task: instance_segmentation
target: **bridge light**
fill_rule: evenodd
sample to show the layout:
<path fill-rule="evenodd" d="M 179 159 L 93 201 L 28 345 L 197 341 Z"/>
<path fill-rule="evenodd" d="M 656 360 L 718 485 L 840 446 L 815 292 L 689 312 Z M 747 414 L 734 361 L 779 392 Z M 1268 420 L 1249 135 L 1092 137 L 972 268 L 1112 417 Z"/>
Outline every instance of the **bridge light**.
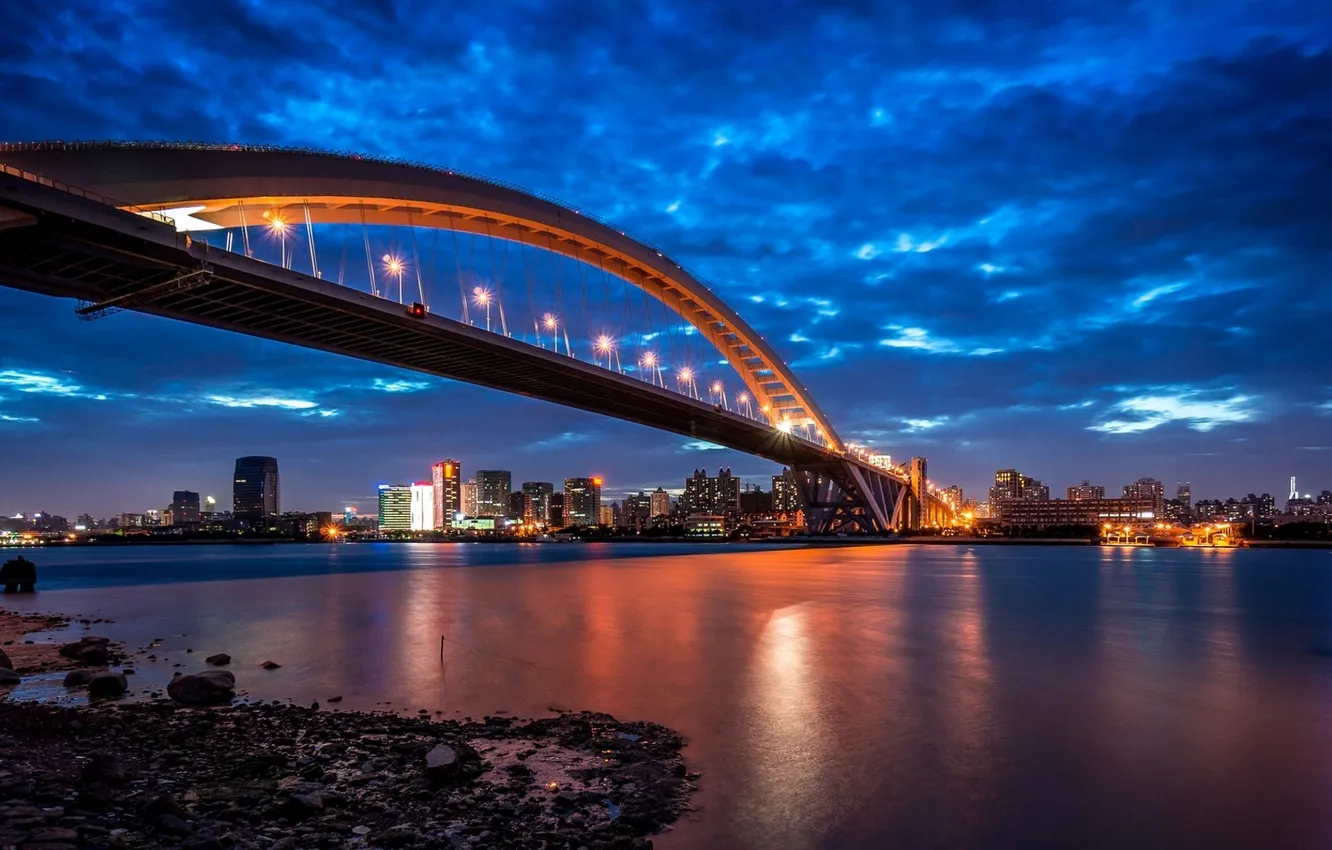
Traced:
<path fill-rule="evenodd" d="M 717 381 L 713 383 L 711 388 L 712 392 L 718 393 L 722 392 L 723 388 L 723 382 Z"/>
<path fill-rule="evenodd" d="M 268 226 L 276 233 L 281 233 L 285 231 L 287 224 L 281 217 L 272 217 Z"/>
<path fill-rule="evenodd" d="M 776 425 L 777 429 L 782 432 L 788 434 L 792 432 L 793 428 L 792 422 L 788 419 L 784 419 Z"/>
<path fill-rule="evenodd" d="M 549 330 L 555 330 L 558 325 L 557 317 L 552 313 L 546 313 L 543 317 L 543 326 Z"/>
<path fill-rule="evenodd" d="M 491 298 L 491 293 L 482 287 L 476 287 L 474 290 L 474 295 L 473 299 L 476 304 L 483 306 L 489 305 Z"/>
<path fill-rule="evenodd" d="M 382 259 L 386 269 L 389 273 L 396 276 L 400 276 L 404 269 L 404 264 L 402 260 L 389 254 L 385 254 Z"/>
<path fill-rule="evenodd" d="M 749 402 L 750 398 L 747 392 L 742 392 L 737 395 L 737 401 L 742 404 L 745 404 Z"/>
<path fill-rule="evenodd" d="M 650 367 L 655 366 L 657 362 L 657 358 L 654 352 L 649 351 L 643 355 L 642 360 L 645 365 Z"/>
<path fill-rule="evenodd" d="M 610 351 L 613 341 L 609 336 L 603 334 L 596 339 L 595 344 L 596 350 L 601 353 L 606 353 Z"/>

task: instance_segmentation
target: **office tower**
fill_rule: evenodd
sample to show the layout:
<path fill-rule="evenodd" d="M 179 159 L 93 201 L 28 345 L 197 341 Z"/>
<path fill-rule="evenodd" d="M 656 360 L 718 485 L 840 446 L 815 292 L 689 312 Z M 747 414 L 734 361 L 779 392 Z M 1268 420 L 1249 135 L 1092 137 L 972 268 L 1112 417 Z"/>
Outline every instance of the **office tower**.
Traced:
<path fill-rule="evenodd" d="M 478 484 L 473 480 L 462 483 L 460 486 L 460 500 L 461 510 L 465 517 L 473 518 L 478 516 Z"/>
<path fill-rule="evenodd" d="M 610 527 L 617 527 L 615 505 L 607 505 L 603 504 L 598 507 L 598 524 Z"/>
<path fill-rule="evenodd" d="M 434 505 L 434 497 L 435 489 L 433 481 L 418 481 L 410 484 L 410 531 L 427 531 L 435 528 L 436 511 Z"/>
<path fill-rule="evenodd" d="M 447 528 L 458 513 L 462 511 L 461 484 L 461 466 L 459 461 L 448 459 L 432 464 L 432 476 L 434 509 L 433 528 Z"/>
<path fill-rule="evenodd" d="M 1041 482 L 1020 473 L 1014 469 L 1003 469 L 995 472 L 995 484 L 989 491 L 989 500 L 993 507 L 1005 500 L 1049 500 L 1049 488 Z"/>
<path fill-rule="evenodd" d="M 378 522 L 380 531 L 410 531 L 412 526 L 412 487 L 405 485 L 378 485 Z"/>
<path fill-rule="evenodd" d="M 1161 481 L 1147 477 L 1143 477 L 1128 485 L 1123 486 L 1123 497 L 1150 501 L 1155 516 L 1160 517 L 1164 512 L 1164 486 Z"/>
<path fill-rule="evenodd" d="M 1104 486 L 1098 485 L 1091 485 L 1086 479 L 1079 485 L 1071 486 L 1067 488 L 1066 495 L 1068 500 L 1080 500 L 1105 499 L 1105 490 Z"/>
<path fill-rule="evenodd" d="M 964 502 L 962 486 L 958 485 L 952 485 L 941 490 L 941 497 L 956 508 L 960 509 Z"/>
<path fill-rule="evenodd" d="M 509 499 L 508 516 L 527 522 L 534 521 L 534 509 L 532 499 L 526 492 L 519 490 L 511 493 Z"/>
<path fill-rule="evenodd" d="M 258 517 L 275 516 L 280 513 L 279 476 L 277 460 L 272 457 L 249 456 L 236 459 L 233 484 L 233 513 L 238 517 Z"/>
<path fill-rule="evenodd" d="M 343 522 L 345 526 L 350 527 L 354 525 L 357 518 L 358 511 L 356 507 L 352 506 L 344 506 Z"/>
<path fill-rule="evenodd" d="M 509 514 L 512 475 L 509 470 L 476 470 L 475 477 L 477 492 L 477 516 L 505 517 Z"/>
<path fill-rule="evenodd" d="M 1299 495 L 1297 488 L 1296 476 L 1293 474 L 1290 478 L 1290 492 L 1288 498 L 1290 500 L 1297 499 Z"/>
<path fill-rule="evenodd" d="M 622 512 L 623 522 L 627 525 L 642 525 L 651 519 L 651 499 L 650 495 L 641 490 L 636 494 L 632 494 L 625 497 Z"/>
<path fill-rule="evenodd" d="M 670 494 L 660 487 L 650 494 L 650 518 L 669 515 L 671 510 L 671 499 Z"/>
<path fill-rule="evenodd" d="M 1190 482 L 1179 482 L 1177 485 L 1176 498 L 1183 506 L 1187 510 L 1192 509 L 1191 486 Z"/>
<path fill-rule="evenodd" d="M 172 501 L 168 509 L 172 515 L 172 524 L 195 523 L 200 521 L 200 494 L 192 491 L 174 491 Z"/>
<path fill-rule="evenodd" d="M 760 487 L 755 485 L 746 487 L 740 494 L 740 514 L 765 514 L 773 511 L 773 502 L 772 493 L 764 490 Z"/>
<path fill-rule="evenodd" d="M 772 477 L 773 510 L 780 513 L 792 513 L 800 508 L 799 493 L 794 475 L 789 468 L 784 468 L 781 474 Z"/>
<path fill-rule="evenodd" d="M 521 491 L 530 499 L 533 518 L 538 522 L 551 524 L 550 514 L 551 497 L 554 492 L 553 482 L 523 482 Z"/>
<path fill-rule="evenodd" d="M 595 477 L 590 478 L 565 478 L 564 501 L 566 520 L 569 525 L 594 525 L 600 523 L 600 500 L 602 479 Z"/>
<path fill-rule="evenodd" d="M 551 529 L 560 529 L 568 526 L 565 509 L 565 494 L 562 492 L 553 492 L 550 498 L 550 503 L 549 524 Z"/>
<path fill-rule="evenodd" d="M 96 521 L 90 514 L 79 515 L 76 519 L 76 526 L 82 526 L 85 530 L 92 529 L 97 525 Z"/>

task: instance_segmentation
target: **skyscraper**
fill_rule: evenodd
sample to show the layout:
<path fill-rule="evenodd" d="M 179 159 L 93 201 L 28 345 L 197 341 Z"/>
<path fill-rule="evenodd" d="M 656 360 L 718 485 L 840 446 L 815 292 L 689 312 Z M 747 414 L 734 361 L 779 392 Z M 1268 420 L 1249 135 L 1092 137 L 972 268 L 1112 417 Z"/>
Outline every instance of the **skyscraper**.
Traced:
<path fill-rule="evenodd" d="M 378 485 L 378 523 L 380 531 L 409 531 L 412 526 L 412 487 L 404 485 Z"/>
<path fill-rule="evenodd" d="M 1067 488 L 1066 495 L 1068 500 L 1080 500 L 1105 499 L 1105 490 L 1104 486 L 1091 484 L 1086 479 L 1079 485 L 1071 486 Z"/>
<path fill-rule="evenodd" d="M 233 513 L 239 517 L 258 517 L 275 516 L 280 513 L 279 476 L 277 460 L 272 457 L 249 456 L 236 459 L 233 484 Z"/>
<path fill-rule="evenodd" d="M 659 487 L 650 494 L 650 518 L 669 515 L 671 510 L 670 495 L 663 488 Z"/>
<path fill-rule="evenodd" d="M 449 524 L 462 509 L 461 486 L 461 466 L 459 461 L 447 459 L 432 465 L 433 503 L 434 514 L 433 518 L 434 528 L 447 528 Z"/>
<path fill-rule="evenodd" d="M 554 491 L 553 482 L 523 482 L 522 491 L 530 500 L 533 517 L 537 522 L 550 524 L 550 500 Z"/>
<path fill-rule="evenodd" d="M 478 516 L 478 486 L 474 480 L 463 482 L 460 486 L 460 501 L 461 511 L 466 517 L 473 518 Z"/>
<path fill-rule="evenodd" d="M 600 521 L 600 502 L 602 479 L 595 477 L 589 478 L 574 478 L 564 479 L 564 497 L 565 518 L 568 525 L 597 525 Z"/>
<path fill-rule="evenodd" d="M 426 531 L 435 528 L 436 511 L 434 505 L 434 498 L 435 488 L 432 481 L 418 481 L 410 484 L 410 531 Z"/>
<path fill-rule="evenodd" d="M 772 484 L 773 510 L 780 513 L 792 513 L 800 508 L 799 493 L 794 475 L 790 469 L 784 468 L 782 474 L 772 476 Z"/>
<path fill-rule="evenodd" d="M 1176 492 L 1176 500 L 1180 502 L 1186 511 L 1191 510 L 1192 506 L 1191 491 L 1191 486 L 1190 482 L 1178 482 Z"/>
<path fill-rule="evenodd" d="M 477 516 L 503 517 L 509 515 L 512 474 L 507 470 L 477 470 L 475 476 L 477 488 Z"/>
<path fill-rule="evenodd" d="M 172 515 L 172 524 L 192 523 L 200 521 L 200 496 L 198 492 L 190 491 L 174 491 L 172 501 L 169 508 Z"/>
<path fill-rule="evenodd" d="M 699 469 L 689 478 L 685 480 L 685 488 L 680 500 L 681 509 L 687 513 L 716 514 L 739 513 L 741 483 L 739 478 L 733 476 L 729 468 L 719 470 L 718 476 L 714 478 L 707 476 L 706 470 Z"/>

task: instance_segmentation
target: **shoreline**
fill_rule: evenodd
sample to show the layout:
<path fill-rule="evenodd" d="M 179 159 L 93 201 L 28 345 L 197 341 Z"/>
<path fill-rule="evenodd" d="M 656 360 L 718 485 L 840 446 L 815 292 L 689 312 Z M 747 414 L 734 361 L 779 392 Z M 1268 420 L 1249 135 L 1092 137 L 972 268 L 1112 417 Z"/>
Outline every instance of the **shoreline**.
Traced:
<path fill-rule="evenodd" d="M 686 770 L 680 735 L 660 725 L 592 712 L 556 711 L 553 717 L 521 720 L 503 715 L 445 720 L 422 709 L 414 716 L 388 711 L 344 711 L 269 702 L 242 702 L 228 689 L 242 687 L 228 669 L 193 656 L 201 674 L 182 672 L 173 684 L 206 677 L 227 685 L 207 707 L 172 687 L 176 700 L 142 689 L 79 707 L 11 698 L 10 689 L 0 685 L 0 747 L 7 755 L 0 772 L 0 846 L 139 848 L 416 848 L 651 848 L 650 835 L 665 830 L 685 812 L 698 776 Z M 60 653 L 60 643 L 34 641 L 42 632 L 96 622 L 58 614 L 34 615 L 0 609 L 4 651 L 24 650 L 21 677 L 84 669 L 118 677 L 123 687 L 134 663 L 112 650 L 107 665 L 87 665 Z"/>

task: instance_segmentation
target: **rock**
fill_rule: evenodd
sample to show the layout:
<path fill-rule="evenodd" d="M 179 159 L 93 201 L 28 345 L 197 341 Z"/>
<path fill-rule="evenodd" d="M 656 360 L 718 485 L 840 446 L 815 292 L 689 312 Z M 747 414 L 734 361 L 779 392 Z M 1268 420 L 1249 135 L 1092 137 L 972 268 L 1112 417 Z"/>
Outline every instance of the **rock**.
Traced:
<path fill-rule="evenodd" d="M 218 666 L 223 666 L 227 665 L 232 661 L 231 656 L 225 653 L 219 653 L 206 657 L 205 662 L 211 665 Z"/>
<path fill-rule="evenodd" d="M 88 764 L 84 766 L 81 776 L 85 782 L 103 782 L 109 785 L 121 785 L 128 779 L 128 772 L 124 762 L 118 754 L 106 752 L 93 753 Z"/>
<path fill-rule="evenodd" d="M 105 672 L 92 676 L 88 683 L 89 698 L 109 698 L 118 697 L 124 694 L 128 688 L 126 677 L 121 673 Z"/>
<path fill-rule="evenodd" d="M 78 652 L 78 660 L 82 663 L 94 666 L 104 666 L 110 661 L 110 654 L 106 646 L 94 644 L 85 646 Z"/>
<path fill-rule="evenodd" d="M 209 671 L 200 673 L 174 677 L 167 687 L 168 694 L 172 699 L 187 705 L 213 705 L 229 703 L 234 696 L 235 676 L 228 671 Z"/>
<path fill-rule="evenodd" d="M 337 703 L 341 702 L 344 698 L 340 695 L 329 697 L 326 701 L 330 703 Z"/>
<path fill-rule="evenodd" d="M 36 566 L 21 555 L 16 558 L 5 562 L 0 568 L 0 582 L 5 593 L 18 592 L 34 592 L 37 579 Z"/>
<path fill-rule="evenodd" d="M 21 679 L 16 672 L 8 668 L 0 668 L 0 686 L 10 686 L 19 684 Z"/>
<path fill-rule="evenodd" d="M 267 660 L 260 665 L 263 669 L 270 670 L 278 669 L 282 666 L 277 663 L 270 660 Z"/>
<path fill-rule="evenodd" d="M 34 830 L 28 837 L 26 846 L 39 844 L 46 845 L 56 842 L 78 843 L 78 835 L 75 830 L 63 827 L 47 827 Z"/>
<path fill-rule="evenodd" d="M 459 755 L 454 748 L 440 743 L 426 753 L 426 764 L 425 771 L 427 776 L 432 779 L 444 779 L 456 772 L 459 764 Z"/>
<path fill-rule="evenodd" d="M 61 656 L 72 659 L 80 660 L 84 651 L 91 647 L 100 647 L 109 655 L 109 646 L 110 642 L 108 638 L 96 636 L 83 636 L 77 641 L 62 645 L 58 651 Z"/>
<path fill-rule="evenodd" d="M 8 655 L 2 650 L 0 650 L 0 668 L 14 669 L 14 665 Z"/>
<path fill-rule="evenodd" d="M 311 706 L 311 710 L 316 711 L 320 709 L 320 704 L 317 700 L 312 702 Z"/>
<path fill-rule="evenodd" d="M 92 677 L 92 672 L 85 669 L 79 669 L 68 672 L 64 678 L 63 685 L 68 688 L 87 686 Z"/>

